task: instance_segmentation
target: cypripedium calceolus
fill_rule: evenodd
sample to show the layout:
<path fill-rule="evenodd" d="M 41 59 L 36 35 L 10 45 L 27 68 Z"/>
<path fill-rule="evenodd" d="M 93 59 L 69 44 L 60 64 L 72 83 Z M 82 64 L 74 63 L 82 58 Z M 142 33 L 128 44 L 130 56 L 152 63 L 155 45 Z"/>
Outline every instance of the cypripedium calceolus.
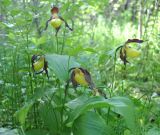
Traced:
<path fill-rule="evenodd" d="M 42 55 L 33 55 L 31 59 L 32 67 L 33 70 L 35 74 L 39 74 L 44 72 L 44 70 L 49 80 L 48 72 L 47 67 L 48 69 L 48 62 L 46 61 L 44 56 Z"/>
<path fill-rule="evenodd" d="M 73 29 L 69 27 L 68 23 L 58 14 L 59 12 L 59 8 L 55 6 L 52 6 L 51 11 L 52 16 L 51 16 L 49 20 L 47 20 L 45 30 L 48 28 L 48 24 L 49 22 L 52 26 L 52 27 L 56 29 L 56 33 L 55 36 L 57 36 L 58 32 L 60 29 L 63 22 L 64 22 L 66 27 L 70 30 L 72 31 Z"/>
<path fill-rule="evenodd" d="M 71 75 L 70 80 L 71 81 L 74 88 L 75 90 L 78 86 L 79 85 L 85 87 L 89 87 L 92 91 L 93 89 L 93 94 L 97 96 L 102 95 L 106 97 L 104 93 L 101 92 L 103 91 L 98 90 L 95 86 L 93 82 L 90 74 L 86 69 L 79 67 L 76 67 L 72 68 L 68 71 L 71 71 Z"/>
<path fill-rule="evenodd" d="M 127 65 L 125 64 L 130 62 L 126 59 L 128 58 L 134 58 L 138 57 L 141 53 L 140 51 L 130 46 L 129 47 L 129 43 L 143 43 L 144 41 L 143 40 L 135 39 L 128 39 L 125 43 L 124 45 L 120 46 L 116 49 L 116 53 L 120 48 L 120 57 L 122 61 L 123 61 L 125 66 Z"/>

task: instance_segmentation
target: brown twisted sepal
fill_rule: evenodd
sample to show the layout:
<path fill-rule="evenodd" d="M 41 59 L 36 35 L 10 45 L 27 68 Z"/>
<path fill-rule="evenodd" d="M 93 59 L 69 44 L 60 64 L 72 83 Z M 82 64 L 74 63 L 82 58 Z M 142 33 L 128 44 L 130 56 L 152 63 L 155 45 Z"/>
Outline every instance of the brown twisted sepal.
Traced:
<path fill-rule="evenodd" d="M 145 41 L 138 39 L 129 39 L 124 43 L 128 44 L 126 43 L 143 43 Z"/>

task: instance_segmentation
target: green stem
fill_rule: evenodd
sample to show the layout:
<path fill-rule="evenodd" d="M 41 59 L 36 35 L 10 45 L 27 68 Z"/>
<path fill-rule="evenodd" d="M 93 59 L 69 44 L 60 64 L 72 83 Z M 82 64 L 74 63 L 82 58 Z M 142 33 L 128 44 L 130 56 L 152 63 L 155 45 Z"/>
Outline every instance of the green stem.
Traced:
<path fill-rule="evenodd" d="M 58 37 L 56 35 L 56 52 L 58 53 L 59 52 L 58 43 Z"/>
<path fill-rule="evenodd" d="M 66 80 L 68 80 L 65 86 L 65 90 L 64 91 L 65 93 L 62 106 L 61 116 L 62 122 L 61 120 L 61 125 L 63 125 L 63 118 L 65 108 L 65 104 L 68 93 L 69 83 L 69 79 Z M 70 57 L 70 55 L 68 59 L 68 64 L 67 68 L 68 72 L 69 70 Z M 69 71 L 67 77 L 68 79 L 69 77 Z M 63 130 L 63 126 L 62 127 L 62 132 Z"/>
<path fill-rule="evenodd" d="M 114 90 L 115 80 L 116 66 L 116 55 L 117 51 L 115 51 L 114 61 L 113 74 L 112 79 L 112 83 L 111 88 L 110 96 L 111 98 L 112 94 L 111 92 Z"/>
<path fill-rule="evenodd" d="M 62 55 L 64 49 L 65 43 L 65 37 L 66 29 L 65 27 L 63 34 L 63 42 L 61 52 Z"/>

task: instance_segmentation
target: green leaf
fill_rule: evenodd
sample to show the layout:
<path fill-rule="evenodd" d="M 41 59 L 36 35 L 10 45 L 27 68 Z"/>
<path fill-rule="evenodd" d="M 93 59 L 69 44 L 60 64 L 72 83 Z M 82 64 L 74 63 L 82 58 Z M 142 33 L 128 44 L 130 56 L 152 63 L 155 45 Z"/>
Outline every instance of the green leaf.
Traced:
<path fill-rule="evenodd" d="M 74 123 L 73 127 L 73 131 L 74 135 L 108 135 L 110 134 L 108 130 L 107 129 L 106 123 L 105 122 L 99 115 L 94 112 L 88 112 L 84 114 L 79 117 Z"/>
<path fill-rule="evenodd" d="M 85 48 L 82 50 L 94 53 L 97 53 L 97 51 L 92 48 L 91 48 L 87 47 L 89 48 Z"/>
<path fill-rule="evenodd" d="M 13 2 L 10 0 L 2 0 L 1 3 L 3 6 L 8 6 Z"/>
<path fill-rule="evenodd" d="M 148 132 L 144 135 L 160 135 L 160 129 L 157 127 L 152 127 L 152 128 L 148 130 Z"/>
<path fill-rule="evenodd" d="M 15 34 L 14 34 L 10 32 L 8 35 L 9 38 L 13 40 L 14 38 L 15 40 Z"/>
<path fill-rule="evenodd" d="M 50 55 L 46 55 L 46 58 L 49 64 L 49 68 L 51 68 L 59 79 L 63 81 L 66 81 L 68 78 L 68 72 L 70 68 L 75 67 L 79 67 L 80 65 L 80 64 L 76 62 L 74 58 L 66 55 L 61 55 L 54 54 Z"/>
<path fill-rule="evenodd" d="M 21 10 L 19 9 L 14 8 L 15 9 L 12 9 L 11 13 L 14 17 L 15 16 L 19 14 L 21 14 Z"/>
<path fill-rule="evenodd" d="M 114 97 L 110 99 L 110 103 L 113 104 L 114 104 L 114 106 L 116 107 L 112 108 L 112 112 L 113 111 L 119 114 L 120 114 L 124 117 L 127 127 L 134 132 L 135 129 L 136 131 L 136 123 L 135 119 L 136 115 L 135 112 L 135 108 L 132 102 L 128 98 L 122 97 Z M 119 102 L 118 101 L 122 102 L 127 106 L 121 106 L 115 103 Z"/>
<path fill-rule="evenodd" d="M 37 88 L 36 87 L 35 92 L 29 100 L 28 98 L 28 102 L 32 102 L 30 101 L 34 102 L 43 97 L 49 95 L 51 95 L 56 92 L 56 89 L 54 88 L 49 88 L 45 87 L 43 88 Z"/>
<path fill-rule="evenodd" d="M 71 127 L 76 119 L 82 114 L 86 112 L 91 109 L 98 108 L 111 107 L 112 111 L 113 111 L 122 115 L 124 118 L 126 122 L 127 127 L 131 130 L 133 131 L 135 128 L 136 127 L 135 122 L 135 111 L 133 103 L 127 98 L 125 97 L 114 97 L 109 99 L 105 99 L 101 97 L 96 97 L 88 98 L 84 97 L 80 97 L 78 98 L 73 100 L 66 104 L 69 108 L 73 109 L 68 120 L 67 126 L 70 127 Z M 75 104 L 74 107 L 70 107 L 74 104 Z"/>
<path fill-rule="evenodd" d="M 25 120 L 29 111 L 33 104 L 33 102 L 29 102 L 31 103 L 28 103 L 21 108 L 21 109 L 17 111 L 14 115 L 18 120 L 21 124 L 22 126 L 25 122 Z"/>
<path fill-rule="evenodd" d="M 40 115 L 45 125 L 48 127 L 51 134 L 58 134 L 60 128 L 60 124 L 61 118 L 60 111 L 56 108 L 53 107 L 52 104 L 48 103 L 46 103 L 40 107 Z"/>
<path fill-rule="evenodd" d="M 74 109 L 78 106 L 84 104 L 85 101 L 89 99 L 88 98 L 87 96 L 81 96 L 77 98 L 73 100 L 72 100 L 65 105 L 72 109 Z"/>
<path fill-rule="evenodd" d="M 70 114 L 69 121 L 68 119 L 69 123 L 68 121 L 67 126 L 70 126 L 68 127 L 72 126 L 72 125 L 74 121 L 75 120 L 83 113 L 84 113 L 88 110 L 93 108 L 97 108 L 108 107 L 108 103 L 106 102 L 104 98 L 100 97 L 91 97 L 93 98 L 85 99 L 83 102 L 83 104 L 78 105 L 78 103 L 75 103 L 79 106 L 75 107 L 75 108 Z M 69 104 L 68 108 L 70 106 Z"/>
<path fill-rule="evenodd" d="M 38 45 L 46 43 L 46 38 L 47 37 L 43 36 L 39 38 L 38 41 Z"/>
<path fill-rule="evenodd" d="M 30 130 L 25 132 L 25 135 L 48 135 L 48 131 L 41 129 L 32 129 Z"/>
<path fill-rule="evenodd" d="M 80 53 L 81 52 L 83 52 L 83 47 L 79 45 L 79 46 L 74 47 L 76 48 L 72 48 L 70 51 L 69 49 L 69 53 L 68 51 L 69 55 L 74 56 Z"/>
<path fill-rule="evenodd" d="M 35 92 L 32 96 L 33 97 L 30 97 L 24 106 L 14 114 L 15 116 L 22 125 L 25 123 L 25 120 L 30 109 L 35 102 L 39 99 L 47 95 L 50 95 L 56 91 L 57 90 L 53 88 L 49 88 L 43 87 L 45 88 L 37 88 L 36 87 Z"/>
<path fill-rule="evenodd" d="M 98 63 L 99 65 L 102 64 L 106 63 L 107 55 L 105 54 L 101 54 L 99 57 Z"/>
<path fill-rule="evenodd" d="M 47 37 L 43 36 L 39 38 L 34 38 L 33 36 L 32 41 L 33 43 L 38 46 L 38 45 L 46 43 L 46 38 Z"/>

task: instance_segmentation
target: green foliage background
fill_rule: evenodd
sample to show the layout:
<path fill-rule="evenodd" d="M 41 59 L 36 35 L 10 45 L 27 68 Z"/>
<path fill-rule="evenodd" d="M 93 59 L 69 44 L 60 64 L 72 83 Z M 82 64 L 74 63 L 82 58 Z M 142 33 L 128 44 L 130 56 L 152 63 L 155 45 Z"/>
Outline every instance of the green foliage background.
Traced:
<path fill-rule="evenodd" d="M 65 0 L 0 0 L 0 102 L 0 134 L 45 135 L 133 135 L 160 135 L 160 119 L 160 60 L 160 3 L 156 0 L 145 1 L 145 0 L 136 1 L 124 0 Z M 88 88 L 79 87 L 76 93 L 70 84 L 66 98 L 64 94 L 66 81 L 69 78 L 68 69 L 76 66 L 86 68 L 91 74 L 96 86 L 100 89 L 107 95 L 108 99 L 101 97 L 94 97 Z M 142 52 L 139 58 L 128 60 L 130 61 L 125 70 L 123 63 L 119 58 L 119 54 L 115 57 L 115 49 L 126 41 L 133 38 L 140 38 L 146 41 L 142 44 L 133 44 L 134 48 L 139 48 Z M 60 14 L 74 30 L 71 32 L 63 25 L 56 39 L 55 30 L 49 25 L 48 31 L 44 31 L 45 24 L 50 16 L 50 7 L 52 3 L 60 7 Z M 31 66 L 31 56 L 34 54 L 45 54 L 47 60 L 49 64 L 49 75 L 50 79 L 48 80 L 45 74 L 39 75 L 34 75 Z"/>

